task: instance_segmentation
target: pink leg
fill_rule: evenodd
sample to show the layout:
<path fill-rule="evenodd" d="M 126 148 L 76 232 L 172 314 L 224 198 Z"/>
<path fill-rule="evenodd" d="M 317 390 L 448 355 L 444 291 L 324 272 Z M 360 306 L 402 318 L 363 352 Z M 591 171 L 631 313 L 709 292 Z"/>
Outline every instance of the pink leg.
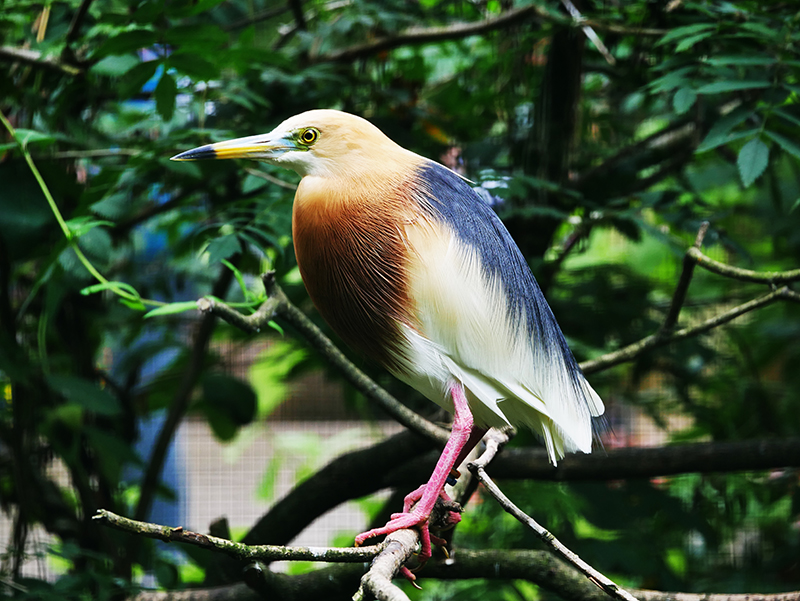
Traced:
<path fill-rule="evenodd" d="M 471 439 L 471 433 L 473 429 L 473 421 L 462 384 L 454 381 L 450 386 L 450 392 L 455 408 L 455 415 L 450 437 L 427 484 L 408 495 L 405 500 L 403 513 L 393 514 L 390 521 L 382 528 L 374 529 L 358 535 L 355 540 L 356 547 L 368 539 L 400 530 L 417 526 L 420 528 L 421 549 L 419 560 L 425 562 L 431 555 L 430 536 L 428 530 L 428 519 L 438 498 L 443 495 L 447 498 L 443 488 L 454 465 Z M 409 511 L 411 503 L 417 501 L 416 505 Z M 472 445 L 476 444 L 480 437 Z"/>

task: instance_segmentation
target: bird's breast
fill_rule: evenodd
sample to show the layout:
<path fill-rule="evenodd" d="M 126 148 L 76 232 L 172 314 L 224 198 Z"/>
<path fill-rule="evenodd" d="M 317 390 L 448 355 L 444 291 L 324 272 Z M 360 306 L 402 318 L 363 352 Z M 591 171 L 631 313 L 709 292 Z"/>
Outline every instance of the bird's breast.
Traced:
<path fill-rule="evenodd" d="M 337 182 L 327 178 L 305 177 L 298 188 L 293 211 L 293 236 L 297 261 L 307 290 L 319 312 L 337 334 L 350 346 L 363 355 L 396 372 L 403 361 L 404 339 L 401 329 L 403 325 L 414 326 L 415 319 L 409 306 L 408 275 L 408 251 L 404 238 L 404 224 L 416 218 L 414 203 L 409 199 L 403 180 L 360 185 L 356 182 Z"/>

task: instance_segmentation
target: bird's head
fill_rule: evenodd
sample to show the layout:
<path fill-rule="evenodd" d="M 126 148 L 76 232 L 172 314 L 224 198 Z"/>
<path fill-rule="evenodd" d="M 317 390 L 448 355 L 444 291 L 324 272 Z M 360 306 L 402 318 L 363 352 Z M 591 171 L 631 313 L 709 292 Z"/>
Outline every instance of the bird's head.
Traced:
<path fill-rule="evenodd" d="M 362 171 L 375 169 L 376 165 L 411 154 L 393 142 L 376 127 L 363 118 L 342 111 L 320 109 L 308 111 L 289 118 L 269 133 L 239 138 L 202 146 L 177 155 L 171 158 L 178 161 L 208 159 L 249 158 L 292 169 L 302 176 L 309 175 L 323 177 L 342 175 L 356 176 Z"/>

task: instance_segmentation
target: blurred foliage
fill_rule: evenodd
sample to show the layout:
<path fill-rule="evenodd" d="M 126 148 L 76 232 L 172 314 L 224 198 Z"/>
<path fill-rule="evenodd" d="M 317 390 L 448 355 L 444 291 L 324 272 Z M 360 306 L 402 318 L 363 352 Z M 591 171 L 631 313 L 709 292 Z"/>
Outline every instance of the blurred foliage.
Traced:
<path fill-rule="evenodd" d="M 726 2 L 576 2 L 615 59 L 611 65 L 554 1 L 468 38 L 456 33 L 343 52 L 418 28 L 495 19 L 513 3 L 455 0 L 272 3 L 240 0 L 5 0 L 0 17 L 0 110 L 9 123 L 0 135 L 0 503 L 14 527 L 0 566 L 5 592 L 29 599 L 104 599 L 126 593 L 147 572 L 167 589 L 202 580 L 197 569 L 151 545 L 100 529 L 87 519 L 99 508 L 148 516 L 154 494 L 169 497 L 169 488 L 139 477 L 165 460 L 135 446 L 145 420 L 174 411 L 187 386 L 195 391 L 175 417 L 198 415 L 223 441 L 275 410 L 291 375 L 320 367 L 318 358 L 281 338 L 261 353 L 247 381 L 225 370 L 224 343 L 243 344 L 245 336 L 226 326 L 215 327 L 210 344 L 199 344 L 191 300 L 212 292 L 249 310 L 264 296 L 256 275 L 275 268 L 290 298 L 311 312 L 294 264 L 289 225 L 295 176 L 268 166 L 229 162 L 173 163 L 167 157 L 203 143 L 265 131 L 294 113 L 323 106 L 364 114 L 400 144 L 464 170 L 500 213 L 534 269 L 579 359 L 594 357 L 653 333 L 664 320 L 684 252 L 704 219 L 711 223 L 704 250 L 719 260 L 760 270 L 793 269 L 800 257 L 800 15 L 792 3 Z M 685 591 L 769 591 L 800 587 L 797 471 L 681 478 L 598 484 L 509 483 L 507 492 L 588 561 L 628 584 Z M 627 406 L 663 424 L 680 415 L 689 426 L 673 432 L 673 440 L 727 440 L 800 434 L 800 309 L 782 305 L 760 311 L 714 333 L 644 354 L 634 362 L 591 378 L 607 402 L 618 444 L 628 444 Z M 537 546 L 530 535 L 486 500 L 471 505 L 457 536 L 458 544 L 504 547 Z M 681 320 L 694 323 L 760 293 L 759 287 L 697 271 Z M 527 583 L 429 583 L 419 599 L 532 599 L 547 596 Z M 48 580 L 21 576 L 30 529 L 40 525 L 59 542 L 49 555 L 62 577 Z M 379 372 L 375 377 L 425 412 L 429 406 Z M 50 469 L 55 461 L 66 467 L 71 486 L 54 481 Z"/>

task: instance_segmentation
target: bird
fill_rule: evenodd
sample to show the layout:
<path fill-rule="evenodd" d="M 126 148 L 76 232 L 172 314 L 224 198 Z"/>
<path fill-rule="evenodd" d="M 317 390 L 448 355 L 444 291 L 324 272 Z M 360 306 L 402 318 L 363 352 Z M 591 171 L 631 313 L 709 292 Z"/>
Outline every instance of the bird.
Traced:
<path fill-rule="evenodd" d="M 448 499 L 443 486 L 458 473 L 454 470 L 490 427 L 527 426 L 541 438 L 553 466 L 569 452 L 590 453 L 604 404 L 580 369 L 551 310 L 522 253 L 491 206 L 460 174 L 398 145 L 367 119 L 338 110 L 315 109 L 290 117 L 268 133 L 204 145 L 171 157 L 179 161 L 241 158 L 261 161 L 295 171 L 300 177 L 292 209 L 292 237 L 299 270 L 308 293 L 320 315 L 346 344 L 454 415 L 450 436 L 429 480 L 405 498 L 403 511 L 392 515 L 387 525 L 357 535 L 355 544 L 405 528 L 419 528 L 422 543 L 419 557 L 423 562 L 432 555 L 428 520 L 438 499 Z"/>

